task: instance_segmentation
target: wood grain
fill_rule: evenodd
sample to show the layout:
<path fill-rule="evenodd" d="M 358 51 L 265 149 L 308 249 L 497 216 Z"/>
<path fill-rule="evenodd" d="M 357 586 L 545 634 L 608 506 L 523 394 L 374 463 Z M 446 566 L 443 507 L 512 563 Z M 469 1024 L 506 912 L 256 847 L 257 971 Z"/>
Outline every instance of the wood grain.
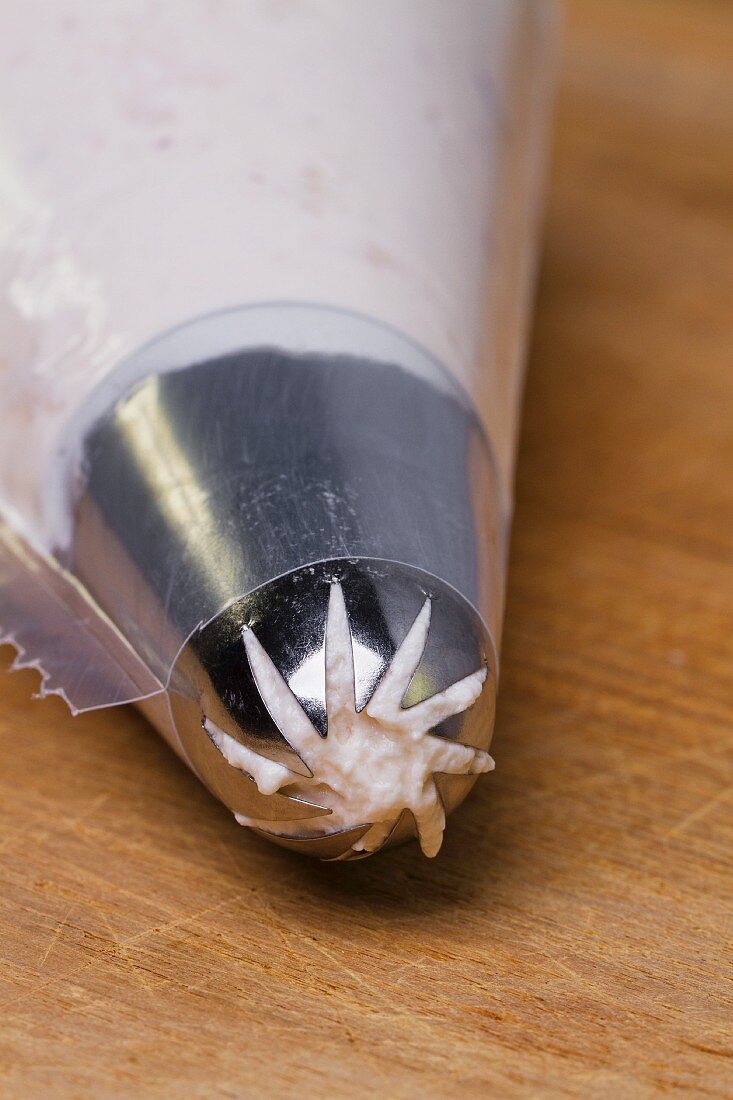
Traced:
<path fill-rule="evenodd" d="M 733 277 L 733 11 L 727 0 L 579 0 L 570 6 L 543 270 L 524 424 L 496 753 L 499 768 L 455 817 L 440 858 L 428 863 L 411 847 L 356 865 L 315 865 L 249 837 L 215 804 L 132 709 L 70 718 L 59 701 L 30 702 L 35 677 L 25 672 L 0 681 L 0 1093 L 4 1097 L 583 1097 L 730 1096 L 733 1092 L 730 971 L 733 714 Z"/>

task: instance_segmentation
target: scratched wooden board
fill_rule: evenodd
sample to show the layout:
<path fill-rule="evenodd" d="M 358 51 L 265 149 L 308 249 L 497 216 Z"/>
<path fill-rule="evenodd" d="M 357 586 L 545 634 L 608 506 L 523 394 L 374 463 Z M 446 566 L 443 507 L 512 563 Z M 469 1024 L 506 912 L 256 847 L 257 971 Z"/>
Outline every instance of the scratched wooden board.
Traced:
<path fill-rule="evenodd" d="M 350 866 L 313 864 L 250 837 L 204 792 L 133 709 L 70 718 L 59 700 L 31 703 L 34 675 L 6 676 L 0 683 L 0 1094 L 10 1097 L 652 1097 L 668 1093 L 719 1098 L 733 1093 L 729 937 L 731 929 L 733 582 L 733 101 L 733 10 L 727 0 L 579 0 L 570 8 L 543 268 L 522 443 L 501 698 L 495 746 L 498 768 L 452 822 L 441 857 L 428 863 L 413 847 Z"/>

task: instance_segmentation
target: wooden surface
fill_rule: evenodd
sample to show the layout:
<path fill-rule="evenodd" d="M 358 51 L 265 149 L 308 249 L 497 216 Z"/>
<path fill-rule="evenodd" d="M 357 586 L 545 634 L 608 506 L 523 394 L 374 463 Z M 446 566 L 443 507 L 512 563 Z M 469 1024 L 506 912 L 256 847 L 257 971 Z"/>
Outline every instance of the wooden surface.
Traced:
<path fill-rule="evenodd" d="M 570 9 L 543 270 L 524 425 L 500 708 L 494 749 L 499 768 L 452 821 L 441 857 L 428 863 L 411 847 L 356 865 L 318 865 L 270 847 L 238 830 L 132 709 L 70 720 L 59 700 L 31 703 L 35 677 L 26 673 L 0 680 L 0 1094 L 4 1097 L 576 1097 L 731 1096 L 733 1092 L 729 939 L 731 931 L 733 580 L 733 9 L 727 0 L 578 0 Z"/>

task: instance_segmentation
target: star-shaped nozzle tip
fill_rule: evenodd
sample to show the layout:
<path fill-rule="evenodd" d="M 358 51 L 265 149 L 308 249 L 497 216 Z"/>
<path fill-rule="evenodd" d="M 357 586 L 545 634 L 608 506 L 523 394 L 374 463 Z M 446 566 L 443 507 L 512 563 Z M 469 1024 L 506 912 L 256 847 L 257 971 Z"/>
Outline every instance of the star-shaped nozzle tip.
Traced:
<path fill-rule="evenodd" d="M 362 559 L 307 566 L 276 580 L 237 602 L 192 636 L 177 662 L 170 690 L 175 726 L 189 761 L 210 789 L 245 823 L 279 843 L 324 858 L 357 858 L 416 835 L 426 855 L 435 855 L 441 843 L 446 815 L 466 796 L 477 775 L 494 767 L 487 751 L 493 725 L 495 674 L 493 643 L 470 604 L 437 579 L 404 565 Z"/>

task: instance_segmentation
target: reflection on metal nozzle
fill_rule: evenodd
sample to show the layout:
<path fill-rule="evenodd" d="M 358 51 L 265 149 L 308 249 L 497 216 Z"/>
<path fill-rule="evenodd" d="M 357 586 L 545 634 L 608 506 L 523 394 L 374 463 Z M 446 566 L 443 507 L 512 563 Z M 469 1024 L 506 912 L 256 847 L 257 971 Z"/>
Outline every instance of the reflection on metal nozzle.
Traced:
<path fill-rule="evenodd" d="M 486 663 L 491 678 L 476 707 L 444 724 L 438 733 L 461 741 L 481 718 L 472 744 L 485 748 L 490 734 L 496 669 L 493 641 L 500 624 L 505 518 L 490 448 L 468 401 L 426 354 L 398 334 L 356 317 L 353 341 L 342 339 L 343 354 L 245 346 L 181 365 L 182 329 L 141 353 L 143 363 L 158 362 L 158 372 L 142 378 L 134 362 L 120 369 L 131 385 L 120 396 L 120 378 L 109 379 L 87 409 L 71 546 L 58 554 L 160 683 L 169 686 L 173 720 L 152 716 L 159 728 L 223 802 L 248 819 L 284 821 L 285 801 L 292 821 L 325 816 L 310 799 L 261 794 L 252 781 L 225 762 L 201 725 L 204 716 L 274 761 L 298 762 L 268 712 L 242 659 L 241 628 L 251 624 L 315 729 L 327 734 L 322 651 L 329 582 L 341 579 L 352 625 L 357 710 L 367 703 L 410 619 L 427 593 L 435 604 L 429 642 L 404 704 L 423 700 Z M 447 809 L 461 799 L 474 778 L 467 776 L 442 782 Z M 382 356 L 376 360 L 357 353 L 371 325 Z M 293 343 L 293 312 L 301 325 L 309 310 L 283 306 L 283 325 Z M 201 348 L 199 327 L 216 332 L 215 317 L 192 324 L 191 345 Z M 329 311 L 314 310 L 317 332 L 327 332 Z M 342 337 L 350 318 L 338 312 L 335 322 Z M 163 369 L 168 338 L 175 369 Z M 311 349 L 317 339 L 311 331 L 304 345 Z M 400 823 L 395 838 L 410 828 Z"/>

